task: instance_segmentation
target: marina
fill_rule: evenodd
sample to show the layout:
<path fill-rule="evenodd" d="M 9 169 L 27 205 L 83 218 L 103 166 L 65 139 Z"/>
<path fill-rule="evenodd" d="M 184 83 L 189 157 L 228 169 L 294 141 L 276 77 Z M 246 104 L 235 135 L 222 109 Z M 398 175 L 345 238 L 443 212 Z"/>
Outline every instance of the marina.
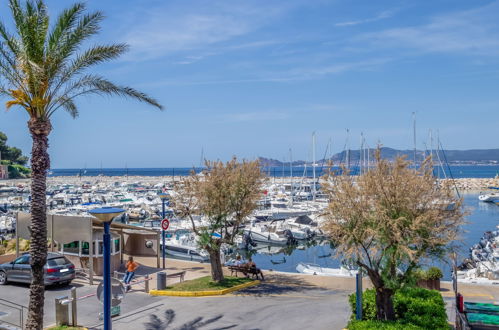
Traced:
<path fill-rule="evenodd" d="M 344 270 L 342 260 L 335 256 L 334 246 L 320 229 L 321 218 L 320 211 L 326 207 L 327 201 L 320 197 L 320 185 L 316 186 L 316 201 L 313 200 L 313 179 L 306 177 L 269 177 L 265 187 L 268 195 L 263 195 L 258 208 L 241 229 L 235 246 L 224 248 L 223 259 L 227 261 L 239 254 L 246 259 L 250 257 L 263 269 L 294 273 L 298 272 L 343 276 L 351 272 Z M 49 178 L 47 201 L 49 213 L 60 215 L 85 215 L 87 211 L 100 205 L 105 206 L 122 207 L 128 211 L 117 221 L 122 223 L 159 231 L 162 214 L 162 202 L 157 193 L 171 192 L 175 182 L 179 182 L 180 177 L 161 177 L 149 176 L 135 177 L 111 176 L 65 177 L 54 176 Z M 460 244 L 458 262 L 469 258 L 469 249 L 480 241 L 485 232 L 497 230 L 499 215 L 499 205 L 483 202 L 483 194 L 492 190 L 486 188 L 495 183 L 496 179 L 462 178 L 455 180 L 456 186 L 469 185 L 470 181 L 484 189 L 480 192 L 473 190 L 464 190 L 463 198 L 465 205 L 469 212 L 468 222 L 464 227 L 463 244 Z M 190 221 L 176 217 L 173 210 L 166 201 L 166 215 L 170 222 L 165 248 L 168 257 L 200 262 L 209 262 L 209 255 L 197 247 L 196 239 L 191 231 Z M 13 237 L 15 228 L 15 211 L 28 211 L 29 201 L 29 187 L 23 179 L 0 182 L 0 234 L 2 239 Z M 445 280 L 451 280 L 451 260 L 447 262 L 435 264 L 443 270 Z M 198 217 L 194 219 L 199 227 L 204 223 L 203 217 Z M 492 170 L 481 166 L 487 173 Z M 295 197 L 291 202 L 291 190 Z M 436 265 L 430 262 L 428 266 Z"/>

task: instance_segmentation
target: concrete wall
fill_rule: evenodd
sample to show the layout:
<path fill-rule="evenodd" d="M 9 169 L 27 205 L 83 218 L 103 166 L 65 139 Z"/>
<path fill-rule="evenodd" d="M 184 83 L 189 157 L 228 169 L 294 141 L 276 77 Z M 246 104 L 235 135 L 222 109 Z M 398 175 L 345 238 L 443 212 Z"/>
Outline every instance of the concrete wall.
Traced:
<path fill-rule="evenodd" d="M 74 264 L 76 268 L 89 268 L 89 257 L 81 257 L 73 255 L 66 255 L 64 256 Z M 103 257 L 93 257 L 94 274 L 100 277 L 103 273 Z M 118 271 L 121 265 L 120 255 L 119 253 L 111 256 L 111 272 Z"/>
<path fill-rule="evenodd" d="M 157 233 L 124 233 L 124 244 L 123 253 L 133 256 L 157 256 L 159 248 L 157 242 Z M 146 242 L 150 240 L 153 244 L 152 248 L 146 248 Z"/>

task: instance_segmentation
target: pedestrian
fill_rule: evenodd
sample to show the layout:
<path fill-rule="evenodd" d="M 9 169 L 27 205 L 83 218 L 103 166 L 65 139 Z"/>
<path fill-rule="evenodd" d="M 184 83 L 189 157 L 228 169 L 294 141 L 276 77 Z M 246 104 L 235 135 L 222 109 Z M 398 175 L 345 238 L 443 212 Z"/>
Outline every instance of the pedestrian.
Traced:
<path fill-rule="evenodd" d="M 126 267 L 127 271 L 126 272 L 123 280 L 126 286 L 127 292 L 130 288 L 130 286 L 129 284 L 131 281 L 134 275 L 136 270 L 139 266 L 139 264 L 138 263 L 134 261 L 132 256 L 130 256 L 127 263 L 126 262 Z"/>

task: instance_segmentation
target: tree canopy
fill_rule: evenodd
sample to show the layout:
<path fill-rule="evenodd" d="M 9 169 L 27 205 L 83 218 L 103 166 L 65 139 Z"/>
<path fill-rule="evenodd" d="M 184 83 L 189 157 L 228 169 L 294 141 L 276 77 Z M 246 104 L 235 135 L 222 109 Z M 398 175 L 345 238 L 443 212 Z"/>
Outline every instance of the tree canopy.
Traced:
<path fill-rule="evenodd" d="M 212 269 L 212 277 L 214 281 L 224 280 L 220 262 L 220 249 L 223 243 L 232 245 L 235 237 L 238 233 L 238 227 L 255 209 L 257 200 L 261 197 L 262 191 L 263 176 L 258 161 L 244 162 L 239 163 L 235 157 L 231 161 L 224 163 L 220 161 L 206 162 L 206 169 L 201 176 L 193 173 L 176 186 L 173 198 L 173 204 L 176 211 L 180 216 L 191 219 L 193 231 L 198 235 L 200 247 L 209 252 Z M 193 215 L 203 215 L 207 221 L 208 225 L 201 228 L 197 227 L 193 219 Z"/>
<path fill-rule="evenodd" d="M 332 172 L 325 177 L 325 190 L 331 200 L 326 211 L 327 222 L 324 227 L 337 245 L 337 255 L 350 260 L 368 275 L 377 291 L 378 319 L 391 319 L 395 318 L 391 298 L 396 290 L 412 282 L 414 271 L 427 260 L 433 258 L 444 258 L 453 247 L 451 243 L 459 238 L 465 212 L 462 207 L 462 200 L 456 196 L 448 185 L 438 183 L 432 174 L 433 166 L 428 158 L 419 169 L 409 168 L 409 162 L 399 157 L 393 162 L 381 159 L 378 149 L 374 167 L 361 176 L 350 176 L 346 173 L 339 175 Z"/>
<path fill-rule="evenodd" d="M 23 165 L 24 167 L 28 161 L 28 157 L 22 155 L 22 151 L 19 148 L 7 146 L 7 142 L 8 138 L 7 138 L 6 134 L 0 131 L 0 155 L 1 160 L 8 161 L 14 164 Z"/>

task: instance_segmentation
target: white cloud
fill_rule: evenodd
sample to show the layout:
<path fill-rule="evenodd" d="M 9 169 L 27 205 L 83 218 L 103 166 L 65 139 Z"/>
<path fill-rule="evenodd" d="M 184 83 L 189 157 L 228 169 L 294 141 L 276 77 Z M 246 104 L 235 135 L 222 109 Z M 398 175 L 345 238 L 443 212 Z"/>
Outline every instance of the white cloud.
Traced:
<path fill-rule="evenodd" d="M 204 49 L 248 34 L 272 22 L 284 13 L 294 7 L 292 2 L 279 6 L 273 6 L 266 2 L 235 2 L 235 1 L 220 3 L 213 1 L 204 6 L 173 7 L 167 5 L 148 11 L 144 22 L 137 24 L 129 34 L 125 36 L 125 40 L 131 47 L 132 51 L 128 56 L 128 60 L 145 60 L 157 58 L 177 52 Z M 235 49 L 251 48 L 265 46 L 275 42 L 266 40 L 262 41 L 256 41 L 230 46 Z"/>
<path fill-rule="evenodd" d="M 352 26 L 363 24 L 370 23 L 389 18 L 393 16 L 394 12 L 395 11 L 385 11 L 373 17 L 369 18 L 360 20 L 348 21 L 337 23 L 334 25 L 339 27 Z"/>
<path fill-rule="evenodd" d="M 499 3 L 497 1 L 488 5 L 471 10 L 450 13 L 433 17 L 427 24 L 417 26 L 394 28 L 372 33 L 365 34 L 354 39 L 361 41 L 370 43 L 376 47 L 385 47 L 408 48 L 422 52 L 453 52 L 470 54 L 491 55 L 497 55 L 499 52 L 499 27 L 497 17 L 499 10 Z"/>

